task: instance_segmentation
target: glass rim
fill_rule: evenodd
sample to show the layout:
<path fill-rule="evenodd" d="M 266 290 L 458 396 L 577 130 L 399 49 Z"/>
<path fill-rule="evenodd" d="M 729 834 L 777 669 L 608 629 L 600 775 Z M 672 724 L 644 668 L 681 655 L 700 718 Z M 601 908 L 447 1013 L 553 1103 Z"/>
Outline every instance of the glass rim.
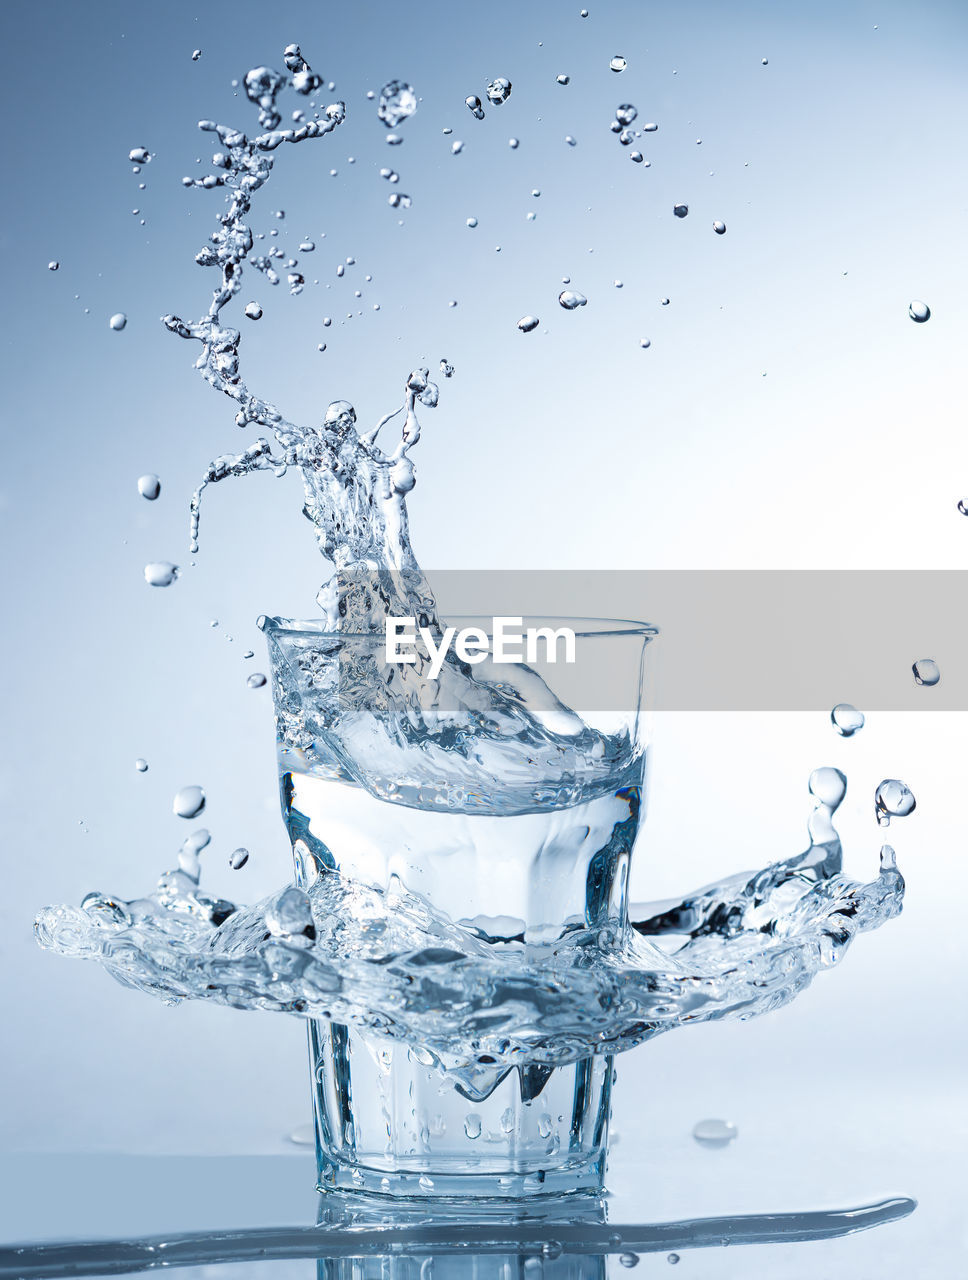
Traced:
<path fill-rule="evenodd" d="M 494 614 L 488 615 L 448 614 L 444 626 L 478 627 L 490 638 L 493 633 L 493 624 L 496 617 L 521 618 L 521 626 L 547 626 L 568 627 L 577 638 L 588 639 L 614 637 L 641 637 L 651 641 L 661 633 L 655 624 L 630 619 L 544 614 Z M 257 624 L 260 630 L 267 634 L 339 641 L 352 640 L 369 640 L 382 643 L 385 639 L 384 631 L 335 631 L 327 628 L 323 620 L 298 620 L 277 616 L 260 615 Z"/>

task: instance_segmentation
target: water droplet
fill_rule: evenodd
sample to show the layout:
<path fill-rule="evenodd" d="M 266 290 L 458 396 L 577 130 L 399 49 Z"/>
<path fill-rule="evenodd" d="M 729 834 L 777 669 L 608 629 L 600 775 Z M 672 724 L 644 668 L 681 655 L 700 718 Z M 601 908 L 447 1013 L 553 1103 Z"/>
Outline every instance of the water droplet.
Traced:
<path fill-rule="evenodd" d="M 767 58 L 763 58 L 762 60 L 761 58 L 761 65 L 765 66 L 768 65 L 768 60 Z"/>
<path fill-rule="evenodd" d="M 726 224 L 721 221 L 715 221 L 712 223 L 714 232 L 718 235 L 724 235 L 726 232 Z"/>
<path fill-rule="evenodd" d="M 569 290 L 565 290 L 560 293 L 558 299 L 560 305 L 567 310 L 574 310 L 586 304 L 587 298 L 583 295 L 577 292 Z"/>
<path fill-rule="evenodd" d="M 180 818 L 191 819 L 195 817 L 204 810 L 206 803 L 206 797 L 202 787 L 194 785 L 181 788 L 174 796 L 172 806 L 174 814 Z"/>
<path fill-rule="evenodd" d="M 587 18 L 589 13 L 588 9 L 582 9 L 580 12 L 580 18 Z"/>
<path fill-rule="evenodd" d="M 467 1137 L 473 1141 L 480 1137 L 482 1130 L 482 1121 L 480 1116 L 476 1113 L 470 1113 L 465 1117 L 464 1124 L 464 1130 Z"/>
<path fill-rule="evenodd" d="M 644 159 L 643 155 L 639 150 L 635 150 L 630 153 L 630 159 L 637 164 L 641 164 Z"/>
<path fill-rule="evenodd" d="M 968 498 L 963 498 L 958 501 L 957 507 L 958 511 L 964 516 L 968 516 Z"/>
<path fill-rule="evenodd" d="M 511 82 L 507 79 L 502 77 L 498 77 L 487 86 L 487 96 L 490 102 L 495 105 L 500 105 L 507 101 L 511 92 Z"/>
<path fill-rule="evenodd" d="M 654 122 L 649 122 L 642 126 L 644 132 L 654 132 L 658 130 L 658 125 Z"/>
<path fill-rule="evenodd" d="M 526 214 L 526 220 L 531 221 L 536 221 L 536 215 L 532 210 Z"/>
<path fill-rule="evenodd" d="M 875 812 L 880 826 L 889 826 L 891 817 L 906 817 L 917 807 L 915 797 L 905 783 L 897 779 L 885 779 L 879 785 L 875 793 Z"/>
<path fill-rule="evenodd" d="M 676 1253 L 671 1253 L 667 1255 L 667 1262 L 671 1265 L 677 1265 L 680 1261 L 680 1256 Z"/>
<path fill-rule="evenodd" d="M 664 297 L 660 299 L 660 303 L 662 306 L 666 306 L 670 304 L 670 297 Z"/>
<path fill-rule="evenodd" d="M 161 483 L 158 476 L 151 473 L 147 473 L 138 478 L 137 485 L 139 494 L 144 498 L 150 501 L 154 501 L 159 497 L 161 490 Z"/>
<path fill-rule="evenodd" d="M 570 83 L 570 76 L 566 74 L 560 74 L 556 76 L 556 81 L 559 85 L 566 86 Z"/>
<path fill-rule="evenodd" d="M 623 72 L 627 67 L 627 61 L 622 55 L 615 55 L 610 61 L 609 66 L 612 71 L 616 73 Z"/>
<path fill-rule="evenodd" d="M 681 219 L 687 217 L 689 210 L 687 204 L 675 204 L 673 210 L 674 216 Z"/>
<path fill-rule="evenodd" d="M 305 240 L 300 243 L 299 248 L 300 252 L 313 252 L 315 249 L 315 245 L 313 241 L 309 240 Z"/>
<path fill-rule="evenodd" d="M 643 349 L 647 349 L 651 347 L 651 340 L 648 338 L 640 338 L 640 347 Z"/>
<path fill-rule="evenodd" d="M 619 1261 L 622 1266 L 629 1269 L 636 1267 L 639 1262 L 639 1255 L 633 1252 L 624 1252 L 619 1255 Z"/>
<path fill-rule="evenodd" d="M 425 1190 L 432 1190 L 435 1184 L 429 1176 L 425 1175 L 421 1175 L 418 1179 L 418 1185 Z"/>
<path fill-rule="evenodd" d="M 229 865 L 232 870 L 239 870 L 245 866 L 249 858 L 249 851 L 243 847 L 239 847 L 233 851 L 229 858 Z"/>
<path fill-rule="evenodd" d="M 257 672 L 253 672 L 247 679 L 246 683 L 249 688 L 262 688 L 266 683 L 266 677 L 263 673 Z"/>
<path fill-rule="evenodd" d="M 263 314 L 263 309 L 256 301 L 251 301 L 244 307 L 244 314 L 252 320 L 257 320 L 261 318 Z"/>
<path fill-rule="evenodd" d="M 895 850 L 889 845 L 885 844 L 881 848 L 879 856 L 879 862 L 881 870 L 885 872 L 894 872 L 897 870 Z"/>
<path fill-rule="evenodd" d="M 151 156 L 147 149 L 142 147 L 136 147 L 129 151 L 128 159 L 134 164 L 141 165 L 148 163 L 151 159 Z"/>
<path fill-rule="evenodd" d="M 914 300 L 909 304 L 908 311 L 909 317 L 916 323 L 924 323 L 930 318 L 931 314 L 929 306 L 922 301 Z"/>
<path fill-rule="evenodd" d="M 135 760 L 134 768 L 139 772 L 143 773 L 147 771 L 149 766 L 145 759 L 140 757 Z"/>
<path fill-rule="evenodd" d="M 119 331 L 123 330 L 127 323 L 127 316 L 123 313 L 118 312 L 112 315 L 109 320 L 109 326 L 112 330 Z"/>
<path fill-rule="evenodd" d="M 465 98 L 465 104 L 475 118 L 481 120 L 485 118 L 485 113 L 480 98 L 475 95 L 470 95 Z"/>
<path fill-rule="evenodd" d="M 269 902 L 265 911 L 265 922 L 270 933 L 277 937 L 294 937 L 300 935 L 312 937 L 316 934 L 308 895 L 295 886 L 290 885 Z"/>
<path fill-rule="evenodd" d="M 59 261 L 53 260 L 48 263 L 48 270 L 54 272 L 59 271 Z"/>
<path fill-rule="evenodd" d="M 508 141 L 508 146 L 512 149 L 517 149 L 519 146 L 519 140 L 515 137 L 511 137 Z"/>
<path fill-rule="evenodd" d="M 202 49 L 195 49 L 192 53 L 191 57 L 193 62 L 199 61 L 202 55 Z"/>
<path fill-rule="evenodd" d="M 572 147 L 577 146 L 577 140 L 571 135 L 566 135 L 565 140 L 566 144 Z"/>
<path fill-rule="evenodd" d="M 412 207 L 412 200 L 410 196 L 401 192 L 393 192 L 388 198 L 388 202 L 391 207 L 408 208 Z"/>
<path fill-rule="evenodd" d="M 411 85 L 400 80 L 391 80 L 381 88 L 378 115 L 388 129 L 393 129 L 417 110 L 417 98 Z"/>
<path fill-rule="evenodd" d="M 466 226 L 469 228 L 476 228 L 478 225 L 478 219 L 475 217 L 470 217 L 466 219 Z"/>
<path fill-rule="evenodd" d="M 463 141 L 459 140 L 455 140 L 451 145 L 451 151 L 453 155 L 459 154 L 462 152 L 464 145 Z"/>
<path fill-rule="evenodd" d="M 623 126 L 630 125 L 637 117 L 637 109 L 632 103 L 625 103 L 619 105 L 616 109 L 615 116 L 618 123 Z"/>
<path fill-rule="evenodd" d="M 518 329 L 525 333 L 533 331 L 540 323 L 539 318 L 532 315 L 526 315 L 517 322 Z"/>
<path fill-rule="evenodd" d="M 395 146 L 402 144 L 403 140 L 403 136 L 393 133 L 386 135 L 385 141 L 388 145 Z"/>
<path fill-rule="evenodd" d="M 815 769 L 810 776 L 808 786 L 811 795 L 822 804 L 832 810 L 838 808 L 842 801 L 846 792 L 847 781 L 845 775 L 839 770 L 829 766 Z"/>
<path fill-rule="evenodd" d="M 917 684 L 923 686 L 931 687 L 936 685 L 940 682 L 941 676 L 940 670 L 936 662 L 932 659 L 921 659 L 913 664 L 912 670 Z"/>
<path fill-rule="evenodd" d="M 543 1243 L 541 1251 L 545 1259 L 554 1260 L 561 1257 L 563 1251 L 563 1247 L 559 1241 L 555 1240 L 550 1240 Z"/>
<path fill-rule="evenodd" d="M 145 566 L 144 575 L 146 582 L 153 587 L 166 587 L 172 584 L 179 575 L 179 567 L 171 562 L 151 562 Z"/>
<path fill-rule="evenodd" d="M 862 729 L 865 723 L 865 715 L 851 704 L 841 703 L 833 707 L 830 716 L 831 722 L 842 737 L 849 738 Z"/>
<path fill-rule="evenodd" d="M 734 1141 L 738 1134 L 736 1126 L 730 1122 L 719 1119 L 706 1119 L 698 1122 L 694 1127 L 692 1137 L 701 1145 L 709 1147 L 723 1147 Z"/>

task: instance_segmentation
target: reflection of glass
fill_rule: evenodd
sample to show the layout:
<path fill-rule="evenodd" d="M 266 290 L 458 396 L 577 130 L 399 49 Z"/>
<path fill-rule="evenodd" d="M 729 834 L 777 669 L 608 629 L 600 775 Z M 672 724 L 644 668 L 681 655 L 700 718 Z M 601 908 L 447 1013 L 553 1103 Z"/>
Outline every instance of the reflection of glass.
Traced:
<path fill-rule="evenodd" d="M 536 957 L 575 928 L 625 928 L 629 862 L 642 811 L 647 739 L 643 689 L 646 649 L 656 630 L 641 623 L 604 620 L 522 619 L 522 625 L 574 632 L 574 661 L 523 666 L 446 664 L 435 681 L 416 668 L 387 666 L 384 634 L 327 633 L 318 625 L 269 619 L 263 621 L 272 661 L 282 803 L 301 886 L 332 870 L 385 891 L 399 883 L 460 929 L 473 947 L 515 948 Z M 316 1021 L 310 1027 L 320 1185 L 412 1196 L 518 1196 L 602 1188 L 612 1073 L 611 1057 L 590 1056 L 564 1066 L 497 1067 L 470 1047 L 465 1062 L 442 1061 L 433 1054 L 367 1031 Z M 431 957 L 442 984 L 448 983 L 447 956 Z"/>

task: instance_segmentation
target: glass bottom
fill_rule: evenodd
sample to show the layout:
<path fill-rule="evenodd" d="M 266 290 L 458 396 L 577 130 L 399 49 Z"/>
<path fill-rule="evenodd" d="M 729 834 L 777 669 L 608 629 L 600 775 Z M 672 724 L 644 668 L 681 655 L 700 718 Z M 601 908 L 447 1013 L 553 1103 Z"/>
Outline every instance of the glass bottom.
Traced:
<path fill-rule="evenodd" d="M 444 1075 L 426 1054 L 395 1041 L 316 1020 L 308 1027 L 313 1076 L 318 1182 L 321 1190 L 340 1189 L 408 1199 L 511 1199 L 600 1191 L 603 1185 L 613 1069 L 611 1058 L 598 1056 L 561 1067 L 492 1068 L 484 1064 L 458 1078 Z"/>

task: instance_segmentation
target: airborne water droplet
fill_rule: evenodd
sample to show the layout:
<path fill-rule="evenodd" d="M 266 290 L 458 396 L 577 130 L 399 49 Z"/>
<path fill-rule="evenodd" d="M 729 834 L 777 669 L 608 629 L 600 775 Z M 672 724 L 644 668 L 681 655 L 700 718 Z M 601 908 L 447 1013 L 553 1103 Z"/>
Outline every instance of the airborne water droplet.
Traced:
<path fill-rule="evenodd" d="M 249 851 L 243 847 L 239 847 L 229 856 L 229 864 L 232 870 L 238 870 L 245 866 L 249 858 Z"/>
<path fill-rule="evenodd" d="M 940 682 L 941 674 L 937 663 L 932 659 L 922 659 L 915 662 L 912 667 L 916 683 L 921 686 L 933 687 Z"/>
<path fill-rule="evenodd" d="M 171 562 L 151 562 L 145 566 L 144 575 L 146 582 L 153 587 L 166 587 L 172 584 L 179 575 L 179 567 Z"/>
<path fill-rule="evenodd" d="M 640 338 L 640 347 L 643 349 L 647 349 L 651 347 L 651 340 L 647 338 Z"/>
<path fill-rule="evenodd" d="M 615 55 L 610 61 L 609 66 L 612 71 L 618 73 L 623 72 L 627 67 L 627 61 L 622 55 Z"/>
<path fill-rule="evenodd" d="M 844 774 L 839 770 L 829 766 L 818 768 L 811 773 L 808 785 L 810 793 L 816 800 L 833 811 L 840 806 L 846 792 L 847 781 Z"/>
<path fill-rule="evenodd" d="M 487 86 L 487 96 L 490 102 L 495 105 L 500 105 L 507 101 L 510 95 L 512 86 L 509 80 L 502 77 L 498 77 Z"/>
<path fill-rule="evenodd" d="M 649 122 L 642 126 L 644 132 L 654 132 L 658 130 L 658 125 L 654 122 Z"/>
<path fill-rule="evenodd" d="M 481 120 L 485 118 L 485 113 L 480 98 L 475 95 L 468 95 L 465 99 L 465 104 L 475 118 Z"/>
<path fill-rule="evenodd" d="M 849 738 L 862 729 L 865 723 L 864 714 L 851 704 L 841 703 L 834 706 L 830 714 L 830 718 L 832 723 L 842 737 Z"/>
<path fill-rule="evenodd" d="M 512 149 L 517 149 L 519 146 L 519 140 L 515 137 L 511 137 L 508 141 L 508 146 Z"/>
<path fill-rule="evenodd" d="M 143 773 L 147 771 L 149 766 L 145 759 L 140 757 L 135 760 L 134 768 L 140 773 Z"/>
<path fill-rule="evenodd" d="M 688 215 L 689 209 L 687 204 L 675 204 L 673 211 L 675 217 L 682 219 Z"/>
<path fill-rule="evenodd" d="M 898 779 L 885 779 L 879 785 L 875 793 L 875 811 L 879 825 L 888 826 L 892 817 L 906 817 L 916 808 L 916 799 L 906 784 Z"/>
<path fill-rule="evenodd" d="M 139 493 L 142 497 L 150 501 L 154 501 L 159 497 L 161 490 L 161 483 L 158 476 L 151 473 L 147 473 L 138 478 L 137 485 Z"/>
<path fill-rule="evenodd" d="M 266 683 L 266 677 L 263 673 L 255 672 L 248 677 L 246 683 L 249 688 L 262 688 Z"/>
<path fill-rule="evenodd" d="M 191 819 L 195 817 L 204 810 L 206 803 L 206 797 L 203 788 L 194 784 L 182 788 L 174 795 L 172 807 L 174 814 L 180 818 Z"/>
<path fill-rule="evenodd" d="M 726 232 L 726 226 L 724 222 L 720 221 L 714 221 L 713 226 L 714 232 L 718 235 L 724 235 Z"/>
<path fill-rule="evenodd" d="M 195 49 L 192 54 L 192 61 L 195 62 L 199 61 L 202 55 L 202 50 L 198 49 Z"/>
<path fill-rule="evenodd" d="M 112 330 L 119 331 L 123 330 L 127 323 L 127 316 L 123 313 L 118 312 L 112 315 L 109 320 L 109 326 Z"/>
<path fill-rule="evenodd" d="M 556 76 L 556 81 L 559 85 L 566 86 L 570 83 L 570 76 L 566 74 L 560 74 Z"/>
<path fill-rule="evenodd" d="M 56 272 L 59 268 L 59 261 L 53 260 L 48 263 L 48 271 Z"/>
<path fill-rule="evenodd" d="M 378 108 L 378 116 L 389 129 L 393 129 L 404 120 L 415 113 L 417 106 L 417 99 L 412 86 L 400 80 L 392 80 L 383 86 L 380 92 L 380 100 Z"/>
<path fill-rule="evenodd" d="M 574 310 L 586 304 L 588 299 L 583 295 L 577 292 L 569 290 L 565 290 L 560 293 L 558 299 L 561 306 L 567 310 Z"/>
<path fill-rule="evenodd" d="M 931 314 L 929 306 L 922 301 L 914 300 L 909 304 L 908 311 L 909 317 L 916 323 L 924 323 L 930 318 Z"/>
<path fill-rule="evenodd" d="M 263 309 L 257 302 L 252 301 L 245 305 L 244 311 L 245 315 L 252 320 L 257 320 L 261 318 L 263 314 Z"/>
<path fill-rule="evenodd" d="M 616 119 L 622 126 L 630 125 L 637 117 L 637 109 L 632 103 L 625 103 L 618 106 L 615 113 Z"/>
<path fill-rule="evenodd" d="M 539 318 L 531 315 L 526 315 L 517 322 L 518 329 L 525 333 L 533 331 L 540 323 Z"/>
<path fill-rule="evenodd" d="M 466 219 L 466 226 L 469 228 L 476 228 L 478 225 L 478 219 L 475 217 L 470 217 Z"/>
<path fill-rule="evenodd" d="M 958 511 L 964 516 L 968 516 L 968 498 L 963 498 L 958 501 L 957 507 Z"/>
<path fill-rule="evenodd" d="M 694 1127 L 692 1135 L 695 1141 L 704 1146 L 711 1147 L 723 1147 L 734 1141 L 738 1134 L 737 1128 L 733 1123 L 719 1119 L 712 1118 L 699 1121 Z"/>
<path fill-rule="evenodd" d="M 641 164 L 644 158 L 642 152 L 635 150 L 630 153 L 630 159 L 637 164 Z"/>
<path fill-rule="evenodd" d="M 128 159 L 134 164 L 142 165 L 147 163 L 151 160 L 151 156 L 147 149 L 143 147 L 136 147 L 129 151 Z"/>

